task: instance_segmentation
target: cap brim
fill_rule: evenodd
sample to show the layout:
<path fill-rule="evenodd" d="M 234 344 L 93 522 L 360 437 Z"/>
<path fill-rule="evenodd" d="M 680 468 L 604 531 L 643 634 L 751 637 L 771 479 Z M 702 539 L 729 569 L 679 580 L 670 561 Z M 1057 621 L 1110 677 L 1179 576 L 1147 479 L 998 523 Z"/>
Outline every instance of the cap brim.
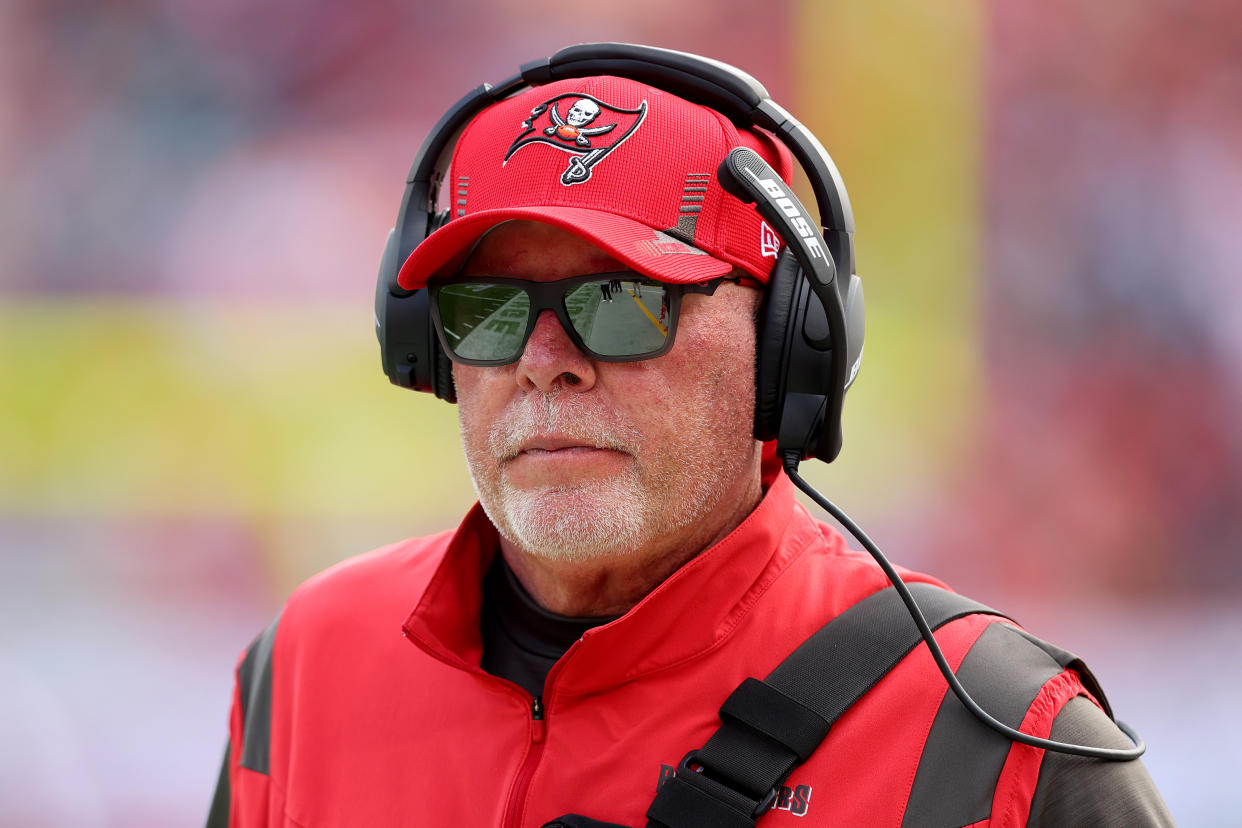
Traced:
<path fill-rule="evenodd" d="M 535 221 L 559 227 L 592 242 L 628 267 L 661 281 L 686 284 L 703 281 L 730 273 L 733 266 L 668 234 L 636 221 L 607 212 L 575 207 L 541 206 L 484 210 L 451 220 L 418 245 L 400 268 L 397 283 L 404 289 L 424 288 L 428 281 L 446 269 L 459 267 L 479 237 L 496 225 L 511 220 Z"/>

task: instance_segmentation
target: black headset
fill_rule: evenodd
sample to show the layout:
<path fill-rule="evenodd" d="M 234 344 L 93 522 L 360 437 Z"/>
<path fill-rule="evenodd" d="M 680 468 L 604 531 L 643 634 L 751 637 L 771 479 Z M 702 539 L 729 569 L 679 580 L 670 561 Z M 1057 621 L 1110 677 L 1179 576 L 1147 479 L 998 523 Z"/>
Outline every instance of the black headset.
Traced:
<path fill-rule="evenodd" d="M 780 452 L 832 461 L 842 444 L 841 417 L 844 394 L 856 375 L 862 356 L 864 329 L 863 292 L 854 264 L 852 211 L 844 185 L 832 159 L 813 134 L 772 100 L 758 80 L 730 65 L 688 53 L 631 44 L 601 43 L 567 47 L 549 58 L 524 64 L 517 75 L 495 85 L 481 84 L 456 103 L 432 128 L 411 168 L 396 223 L 388 237 L 377 279 L 375 319 L 384 371 L 395 385 L 433 393 L 448 402 L 456 402 L 450 363 L 432 328 L 426 290 L 405 290 L 396 283 L 400 267 L 417 245 L 449 219 L 449 212 L 437 210 L 439 190 L 456 141 L 465 125 L 489 106 L 527 88 L 569 78 L 612 74 L 644 83 L 721 112 L 740 128 L 762 127 L 785 143 L 809 180 L 821 219 L 815 222 L 781 178 L 752 149 L 736 148 L 721 162 L 717 175 L 724 190 L 752 204 L 785 243 L 766 287 L 757 332 L 754 434 L 758 440 L 777 440 Z"/>

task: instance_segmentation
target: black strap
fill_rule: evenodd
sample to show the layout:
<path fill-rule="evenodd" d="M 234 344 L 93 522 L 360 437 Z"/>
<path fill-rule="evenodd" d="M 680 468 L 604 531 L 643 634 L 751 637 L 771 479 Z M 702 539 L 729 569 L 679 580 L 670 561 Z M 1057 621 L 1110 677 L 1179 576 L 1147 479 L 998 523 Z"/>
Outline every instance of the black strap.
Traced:
<path fill-rule="evenodd" d="M 777 789 L 795 767 L 805 761 L 826 736 L 834 722 L 923 640 L 896 591 L 890 587 L 856 604 L 824 626 L 774 669 L 765 680 L 746 679 L 721 707 L 721 726 L 702 748 L 685 756 L 675 775 L 662 786 L 647 812 L 648 828 L 692 828 L 706 824 L 749 828 L 772 805 Z M 925 583 L 908 585 L 933 630 L 967 614 L 1001 614 L 970 599 Z"/>
<path fill-rule="evenodd" d="M 544 824 L 541 828 L 628 828 L 626 826 L 615 823 L 598 821 L 591 818 L 577 814 L 567 814 Z"/>

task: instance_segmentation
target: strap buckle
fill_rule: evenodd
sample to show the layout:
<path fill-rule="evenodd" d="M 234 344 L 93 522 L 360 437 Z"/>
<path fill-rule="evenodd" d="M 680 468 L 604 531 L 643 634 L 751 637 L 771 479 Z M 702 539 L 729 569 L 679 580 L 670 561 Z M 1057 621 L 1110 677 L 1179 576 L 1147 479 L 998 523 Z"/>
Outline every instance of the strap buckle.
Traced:
<path fill-rule="evenodd" d="M 774 786 L 765 796 L 752 814 L 753 818 L 757 819 L 773 807 L 777 799 L 778 795 L 779 786 Z"/>
<path fill-rule="evenodd" d="M 693 787 L 714 798 L 725 802 L 739 810 L 750 809 L 750 819 L 756 820 L 772 808 L 779 794 L 779 785 L 774 786 L 759 800 L 755 800 L 750 794 L 739 791 L 735 788 L 704 773 L 705 766 L 698 762 L 698 750 L 690 750 L 677 766 L 677 776 Z"/>

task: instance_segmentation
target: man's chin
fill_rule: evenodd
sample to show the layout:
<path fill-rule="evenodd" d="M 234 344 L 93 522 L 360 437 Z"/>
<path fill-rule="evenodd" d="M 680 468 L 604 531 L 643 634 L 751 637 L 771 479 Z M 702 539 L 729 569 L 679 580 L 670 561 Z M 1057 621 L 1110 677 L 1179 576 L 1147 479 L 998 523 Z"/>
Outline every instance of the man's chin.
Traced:
<path fill-rule="evenodd" d="M 644 530 L 644 511 L 641 501 L 629 487 L 592 485 L 567 488 L 548 488 L 536 490 L 509 490 L 500 495 L 497 514 L 488 511 L 506 539 L 528 553 L 545 559 L 584 560 L 630 554 L 640 545 Z"/>

